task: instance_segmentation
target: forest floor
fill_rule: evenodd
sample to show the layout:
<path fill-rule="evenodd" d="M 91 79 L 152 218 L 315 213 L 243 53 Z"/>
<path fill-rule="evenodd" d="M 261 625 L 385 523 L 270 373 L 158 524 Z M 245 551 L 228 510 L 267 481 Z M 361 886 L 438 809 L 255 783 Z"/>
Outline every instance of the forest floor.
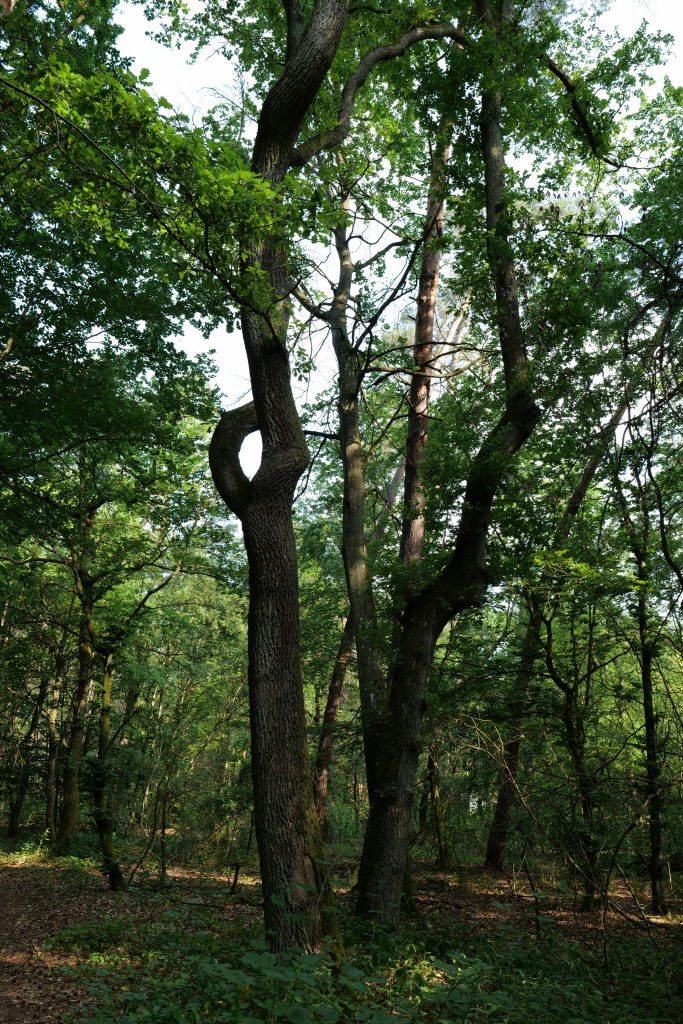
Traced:
<path fill-rule="evenodd" d="M 143 946 L 153 945 L 160 929 L 172 934 L 215 933 L 238 950 L 260 933 L 259 887 L 256 878 L 242 876 L 232 896 L 228 877 L 181 869 L 171 870 L 163 888 L 156 879 L 143 877 L 124 894 L 111 894 L 102 875 L 84 862 L 71 858 L 56 860 L 19 854 L 0 856 L 0 1024 L 65 1024 L 93 1013 L 99 1000 L 82 978 L 82 971 L 102 974 L 124 961 L 134 969 Z M 683 960 L 683 898 L 672 899 L 668 916 L 653 918 L 643 914 L 644 903 L 623 883 L 615 888 L 612 906 L 608 913 L 578 914 L 572 894 L 550 877 L 533 881 L 544 894 L 534 897 L 527 877 L 512 873 L 497 877 L 470 866 L 446 874 L 422 863 L 414 865 L 416 915 L 409 927 L 429 938 L 466 936 L 479 945 L 503 934 L 524 945 L 541 944 L 546 940 L 586 950 L 596 965 L 619 957 L 628 942 L 645 962 L 668 965 L 670 1000 L 665 1014 L 632 1018 L 668 1024 L 683 1020 L 680 979 L 671 981 L 672 963 L 678 971 Z M 341 912 L 351 905 L 351 896 L 340 893 Z"/>

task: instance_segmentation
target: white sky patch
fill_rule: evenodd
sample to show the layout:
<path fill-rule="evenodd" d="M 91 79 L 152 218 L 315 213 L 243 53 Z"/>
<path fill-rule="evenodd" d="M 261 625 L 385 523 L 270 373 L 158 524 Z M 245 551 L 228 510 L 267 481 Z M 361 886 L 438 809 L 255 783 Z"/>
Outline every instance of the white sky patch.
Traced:
<path fill-rule="evenodd" d="M 683 85 L 683 5 L 677 0 L 616 0 L 611 9 L 599 20 L 609 31 L 617 29 L 625 36 L 633 35 L 643 21 L 647 21 L 651 30 L 672 35 L 675 41 L 671 56 L 667 65 L 661 72 L 662 76 L 667 73 L 675 85 Z"/>

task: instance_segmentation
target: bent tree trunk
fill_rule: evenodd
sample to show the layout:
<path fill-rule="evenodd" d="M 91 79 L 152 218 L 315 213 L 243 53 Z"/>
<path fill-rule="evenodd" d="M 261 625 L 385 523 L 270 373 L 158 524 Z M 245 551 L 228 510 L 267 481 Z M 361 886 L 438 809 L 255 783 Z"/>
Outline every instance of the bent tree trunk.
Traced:
<path fill-rule="evenodd" d="M 249 565 L 250 602 L 248 623 L 249 687 L 255 817 L 263 890 L 265 926 L 273 950 L 296 946 L 309 950 L 318 948 L 324 928 L 335 930 L 333 919 L 322 920 L 327 888 L 318 866 L 322 850 L 308 767 L 305 712 L 300 674 L 297 558 L 291 510 L 295 487 L 308 462 L 308 451 L 292 394 L 287 343 L 289 276 L 288 255 L 282 244 L 265 237 L 244 254 L 243 295 L 251 296 L 240 315 L 253 392 L 253 403 L 223 415 L 210 444 L 211 470 L 220 495 L 241 521 Z M 283 71 L 266 96 L 259 119 L 251 165 L 252 171 L 277 186 L 284 178 L 305 116 L 320 88 L 335 55 L 346 19 L 347 4 L 341 0 L 317 0 L 306 24 L 299 3 L 286 3 L 287 39 Z M 251 482 L 240 468 L 238 453 L 245 436 L 257 429 L 262 436 L 263 452 L 259 468 Z M 260 284 L 254 288 L 254 271 Z"/>

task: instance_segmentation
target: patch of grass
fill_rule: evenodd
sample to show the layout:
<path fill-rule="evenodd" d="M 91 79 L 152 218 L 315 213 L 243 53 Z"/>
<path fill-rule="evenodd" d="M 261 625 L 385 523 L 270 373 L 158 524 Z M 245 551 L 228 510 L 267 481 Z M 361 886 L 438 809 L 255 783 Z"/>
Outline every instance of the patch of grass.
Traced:
<path fill-rule="evenodd" d="M 39 833 L 23 829 L 18 837 L 14 838 L 0 837 L 0 862 L 9 866 L 29 863 L 45 859 L 48 853 L 48 832 Z"/>
<path fill-rule="evenodd" d="M 42 948 L 46 950 L 60 950 L 85 955 L 110 951 L 115 947 L 127 947 L 130 939 L 131 924 L 125 918 L 104 917 L 94 921 L 80 922 L 68 928 L 63 929 L 46 941 Z"/>

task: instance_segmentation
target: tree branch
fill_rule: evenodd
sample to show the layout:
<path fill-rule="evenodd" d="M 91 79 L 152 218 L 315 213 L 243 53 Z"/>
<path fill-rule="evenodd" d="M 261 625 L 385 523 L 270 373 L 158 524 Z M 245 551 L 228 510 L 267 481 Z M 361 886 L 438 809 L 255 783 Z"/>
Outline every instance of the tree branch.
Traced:
<path fill-rule="evenodd" d="M 251 482 L 244 472 L 239 461 L 239 453 L 242 443 L 247 436 L 259 429 L 255 405 L 251 402 L 243 406 L 223 413 L 214 431 L 209 447 L 209 463 L 215 486 L 227 506 L 242 520 L 250 498 Z"/>
<path fill-rule="evenodd" d="M 351 115 L 357 91 L 365 82 L 369 74 L 378 64 L 404 55 L 410 47 L 421 41 L 450 38 L 463 48 L 469 44 L 464 34 L 450 23 L 435 23 L 430 25 L 414 27 L 394 42 L 376 47 L 362 57 L 356 70 L 345 85 L 338 114 L 338 122 L 336 126 L 313 137 L 294 149 L 290 161 L 291 166 L 303 166 L 315 155 L 322 150 L 333 148 L 343 142 L 349 133 Z"/>
<path fill-rule="evenodd" d="M 593 155 L 599 155 L 599 147 L 597 139 L 576 94 L 576 86 L 574 82 L 551 58 L 547 56 L 546 61 L 548 69 L 560 81 L 571 100 L 572 109 Z M 614 161 L 606 161 L 612 164 Z"/>

